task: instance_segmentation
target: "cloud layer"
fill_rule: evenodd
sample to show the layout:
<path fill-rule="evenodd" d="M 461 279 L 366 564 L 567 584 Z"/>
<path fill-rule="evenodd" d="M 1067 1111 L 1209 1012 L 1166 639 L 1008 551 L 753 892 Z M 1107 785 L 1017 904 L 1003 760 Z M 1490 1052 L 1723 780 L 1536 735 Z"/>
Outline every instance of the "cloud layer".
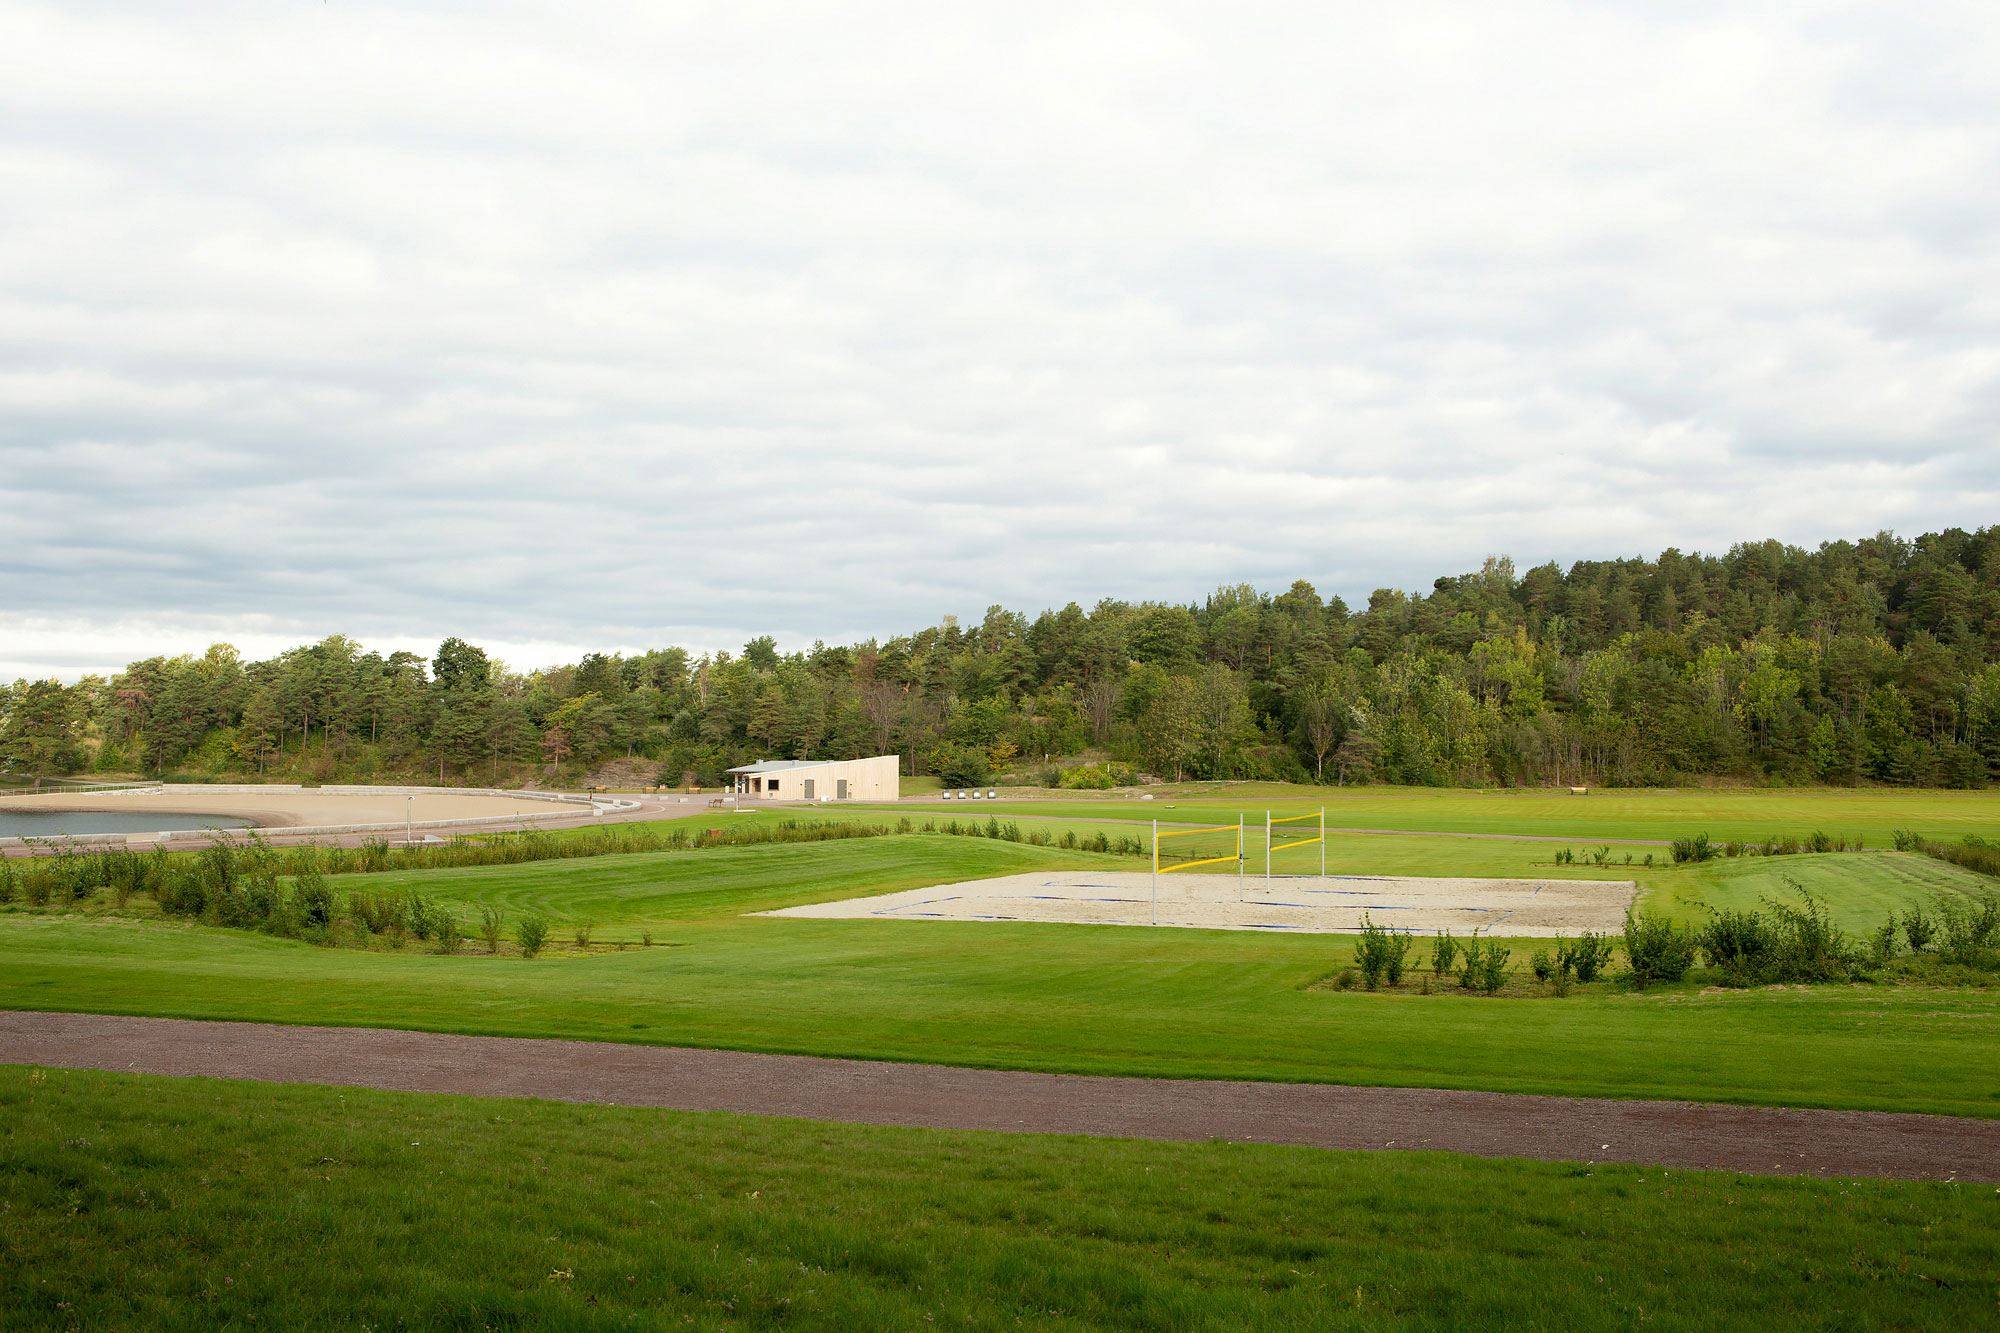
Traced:
<path fill-rule="evenodd" d="M 2000 14 L 1987 5 L 1405 4 L 1362 14 L 1322 5 L 214 5 L 0 4 L 0 677 L 115 667 L 128 640 L 166 647 L 350 633 L 376 644 L 465 634 L 530 665 L 588 647 L 856 639 L 982 610 L 1309 580 L 1352 599 L 1510 553 L 1523 562 L 1986 523 L 2000 516 L 2000 269 Z"/>

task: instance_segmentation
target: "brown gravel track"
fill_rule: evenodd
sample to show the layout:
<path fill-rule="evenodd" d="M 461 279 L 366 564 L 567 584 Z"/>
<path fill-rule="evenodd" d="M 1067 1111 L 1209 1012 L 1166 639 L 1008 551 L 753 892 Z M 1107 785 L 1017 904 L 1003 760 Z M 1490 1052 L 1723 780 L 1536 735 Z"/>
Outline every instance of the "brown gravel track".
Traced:
<path fill-rule="evenodd" d="M 1200 1141 L 1210 1139 L 1370 1150 L 1424 1150 L 1576 1161 L 1615 1161 L 1756 1173 L 1846 1177 L 1943 1178 L 2000 1183 L 2000 1122 L 1925 1115 L 1748 1107 L 1715 1104 L 1581 1099 L 1446 1090 L 1078 1076 L 606 1043 L 0 1010 L 0 1063 L 6 1063 L 727 1112 L 903 1126 Z"/>

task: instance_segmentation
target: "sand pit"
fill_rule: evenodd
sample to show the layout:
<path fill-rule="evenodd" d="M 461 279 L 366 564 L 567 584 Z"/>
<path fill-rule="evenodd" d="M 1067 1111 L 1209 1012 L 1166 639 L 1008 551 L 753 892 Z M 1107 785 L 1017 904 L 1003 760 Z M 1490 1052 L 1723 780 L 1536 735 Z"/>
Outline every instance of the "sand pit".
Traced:
<path fill-rule="evenodd" d="M 39 793 L 4 797 L 4 808 L 10 811 L 93 811 L 159 814 L 161 830 L 200 828 L 203 815 L 247 818 L 254 826 L 272 828 L 416 823 L 468 819 L 510 820 L 520 816 L 545 818 L 566 808 L 528 797 L 449 791 L 407 793 L 396 789 L 329 790 L 279 787 L 239 788 L 188 785 L 132 791 Z M 589 813 L 571 806 L 566 813 Z"/>
<path fill-rule="evenodd" d="M 1242 902 L 1234 875 L 1161 875 L 1156 918 L 1161 926 L 1356 934 L 1366 913 L 1376 924 L 1429 934 L 1448 929 L 1455 933 L 1539 937 L 1585 930 L 1619 930 L 1638 886 L 1633 881 L 1533 880 L 1341 876 L 1275 878 L 1267 894 L 1261 877 L 1245 881 Z M 760 916 L 1148 925 L 1152 920 L 1152 877 L 1146 873 L 1047 872 L 1003 877 L 778 910 Z"/>

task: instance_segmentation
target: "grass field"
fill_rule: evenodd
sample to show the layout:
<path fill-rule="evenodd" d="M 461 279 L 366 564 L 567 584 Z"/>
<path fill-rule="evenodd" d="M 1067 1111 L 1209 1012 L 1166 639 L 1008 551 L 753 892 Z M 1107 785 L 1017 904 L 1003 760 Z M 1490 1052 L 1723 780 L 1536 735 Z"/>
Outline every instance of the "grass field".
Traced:
<path fill-rule="evenodd" d="M 357 1025 L 709 1046 L 1060 1071 L 1454 1087 L 1592 1096 L 1681 1098 L 2000 1116 L 2000 992 L 1868 986 L 1704 994 L 1696 984 L 1632 994 L 1520 1000 L 1375 995 L 1308 989 L 1352 955 L 1348 938 L 1130 928 L 764 919 L 745 911 L 1090 860 L 1088 856 L 983 839 L 913 836 L 594 858 L 503 867 L 341 878 L 343 888 L 416 888 L 466 904 L 483 901 L 598 924 L 598 939 L 631 942 L 649 928 L 660 947 L 533 960 L 320 948 L 258 935 L 160 922 L 0 913 L 0 1006 Z M 1662 874 L 1711 895 L 1755 894 L 1745 877 L 1775 866 L 1805 877 L 1838 874 L 1845 894 L 1892 893 L 1888 871 L 1971 881 L 1969 873 L 1911 856 L 1888 853 L 1728 862 Z M 1489 856 L 1515 855 L 1520 844 L 1451 842 Z"/>
<path fill-rule="evenodd" d="M 1164 795 L 1144 803 L 1125 796 L 1094 798 L 1065 794 L 1056 800 L 915 802 L 882 808 L 907 813 L 913 809 L 960 816 L 1052 815 L 1066 818 L 1234 824 L 1239 816 L 1260 828 L 1267 809 L 1281 816 L 1315 813 L 1324 805 L 1330 827 L 1547 837 L 1578 840 L 1633 839 L 1666 842 L 1704 830 L 1717 839 L 1749 840 L 1824 831 L 1832 835 L 1862 835 L 1870 846 L 1888 846 L 1893 829 L 1910 828 L 1952 840 L 1969 833 L 2000 838 L 2000 792 L 1937 793 L 1889 791 L 1599 791 L 1581 797 L 1544 790 L 1320 789 L 1246 784 L 1242 789 L 1197 795 Z"/>
<path fill-rule="evenodd" d="M 1991 1325 L 2000 1288 L 2000 1195 L 1989 1186 L 1793 1180 L 1401 1153 L 1349 1154 L 1265 1146 L 1172 1144 L 905 1130 L 540 1103 L 0 1067 L 0 1324 L 56 1328 L 801 1328 L 1490 1329 L 1615 1327 L 1970 1328 Z"/>

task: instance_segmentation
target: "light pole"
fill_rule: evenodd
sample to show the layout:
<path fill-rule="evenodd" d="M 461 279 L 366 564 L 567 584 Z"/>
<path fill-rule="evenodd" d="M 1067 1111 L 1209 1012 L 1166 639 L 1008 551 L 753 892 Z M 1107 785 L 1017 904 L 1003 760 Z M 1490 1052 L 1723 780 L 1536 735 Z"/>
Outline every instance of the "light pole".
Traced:
<path fill-rule="evenodd" d="M 413 819 L 412 812 L 413 796 L 406 795 L 406 847 L 413 843 Z"/>

